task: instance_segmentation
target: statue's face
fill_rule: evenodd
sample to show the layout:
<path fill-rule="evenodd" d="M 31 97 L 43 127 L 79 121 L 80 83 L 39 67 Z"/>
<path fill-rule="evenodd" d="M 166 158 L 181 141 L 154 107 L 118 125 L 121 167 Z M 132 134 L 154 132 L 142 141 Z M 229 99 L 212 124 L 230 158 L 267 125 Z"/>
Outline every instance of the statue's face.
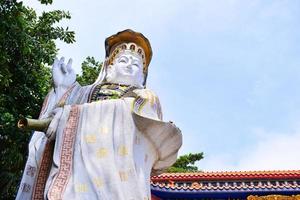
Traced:
<path fill-rule="evenodd" d="M 141 87 L 143 86 L 144 77 L 143 70 L 143 66 L 142 59 L 138 56 L 128 51 L 127 51 L 120 53 L 115 59 L 112 65 L 108 66 L 106 78 L 108 82 L 115 83 L 130 85 Z"/>

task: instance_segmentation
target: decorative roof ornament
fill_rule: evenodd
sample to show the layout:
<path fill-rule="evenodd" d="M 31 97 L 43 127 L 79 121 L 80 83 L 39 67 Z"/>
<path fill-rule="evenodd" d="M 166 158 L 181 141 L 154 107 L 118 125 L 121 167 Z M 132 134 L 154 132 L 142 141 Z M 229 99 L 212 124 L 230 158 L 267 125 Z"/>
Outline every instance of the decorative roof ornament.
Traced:
<path fill-rule="evenodd" d="M 294 195 L 290 196 L 282 195 L 271 195 L 263 196 L 251 195 L 247 197 L 247 200 L 300 200 L 300 195 Z"/>

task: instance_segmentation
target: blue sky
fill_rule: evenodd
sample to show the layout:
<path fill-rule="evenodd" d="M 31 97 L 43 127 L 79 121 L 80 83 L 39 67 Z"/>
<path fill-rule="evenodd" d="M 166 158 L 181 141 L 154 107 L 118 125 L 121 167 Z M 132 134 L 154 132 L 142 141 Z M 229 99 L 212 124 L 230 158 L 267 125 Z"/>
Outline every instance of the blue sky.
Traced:
<path fill-rule="evenodd" d="M 104 57 L 104 42 L 105 38 L 119 31 L 129 28 L 143 33 L 151 42 L 154 54 L 149 70 L 148 87 L 156 92 L 160 98 L 163 108 L 165 120 L 173 120 L 183 132 L 183 146 L 179 154 L 204 151 L 205 158 L 196 164 L 205 171 L 226 170 L 255 170 L 300 169 L 300 155 L 298 151 L 300 144 L 300 28 L 300 0 L 188 0 L 184 1 L 158 0 L 139 0 L 119 1 L 115 0 L 87 1 L 56 1 L 50 6 L 42 6 L 35 0 L 28 0 L 24 3 L 40 11 L 45 10 L 62 9 L 70 11 L 73 19 L 64 21 L 60 25 L 69 26 L 76 34 L 76 43 L 69 46 L 58 41 L 59 56 L 72 57 L 75 70 L 80 73 L 80 63 L 88 56 L 92 56 L 101 61 Z"/>

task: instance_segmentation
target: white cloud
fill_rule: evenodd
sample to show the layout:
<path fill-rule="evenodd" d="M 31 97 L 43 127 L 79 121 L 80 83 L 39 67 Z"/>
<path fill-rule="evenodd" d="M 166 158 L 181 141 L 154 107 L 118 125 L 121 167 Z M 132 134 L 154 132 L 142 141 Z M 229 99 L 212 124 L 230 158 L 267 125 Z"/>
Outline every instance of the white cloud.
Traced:
<path fill-rule="evenodd" d="M 265 130 L 257 127 L 254 131 L 257 138 L 255 143 L 251 146 L 243 149 L 236 149 L 235 154 L 226 154 L 222 152 L 216 155 L 210 155 L 203 160 L 199 164 L 199 168 L 208 171 L 227 171 L 268 170 L 293 170 L 300 169 L 300 154 L 299 150 L 300 144 L 300 129 L 293 133 L 284 133 L 278 134 L 271 132 Z"/>
<path fill-rule="evenodd" d="M 198 162 L 198 167 L 200 170 L 207 171 L 232 171 L 236 169 L 236 168 L 233 163 L 234 159 L 233 155 L 231 154 L 220 152 L 219 154 L 215 155 L 211 155 L 204 153 L 204 158 L 203 160 Z"/>
<path fill-rule="evenodd" d="M 245 153 L 244 157 L 241 158 L 237 167 L 237 169 L 242 170 L 279 170 L 296 169 L 300 169 L 300 154 L 299 150 L 300 144 L 300 130 L 294 133 L 277 134 L 271 132 L 267 132 L 261 129 L 258 138 L 257 137 L 258 142 L 252 146 L 252 148 Z"/>

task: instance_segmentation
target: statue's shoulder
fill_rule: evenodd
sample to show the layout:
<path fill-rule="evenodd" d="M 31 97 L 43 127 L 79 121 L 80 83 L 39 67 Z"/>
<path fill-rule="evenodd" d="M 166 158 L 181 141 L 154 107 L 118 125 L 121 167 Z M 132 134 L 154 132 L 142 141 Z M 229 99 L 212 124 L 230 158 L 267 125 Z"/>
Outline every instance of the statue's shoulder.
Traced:
<path fill-rule="evenodd" d="M 135 89 L 134 92 L 137 96 L 137 97 L 142 98 L 146 100 L 158 100 L 158 97 L 152 90 L 143 88 L 144 89 Z"/>
<path fill-rule="evenodd" d="M 134 105 L 134 110 L 139 114 L 146 117 L 159 120 L 162 120 L 162 114 L 160 102 L 157 96 L 152 90 L 148 89 L 137 89 L 133 92 L 137 95 L 136 98 Z"/>

